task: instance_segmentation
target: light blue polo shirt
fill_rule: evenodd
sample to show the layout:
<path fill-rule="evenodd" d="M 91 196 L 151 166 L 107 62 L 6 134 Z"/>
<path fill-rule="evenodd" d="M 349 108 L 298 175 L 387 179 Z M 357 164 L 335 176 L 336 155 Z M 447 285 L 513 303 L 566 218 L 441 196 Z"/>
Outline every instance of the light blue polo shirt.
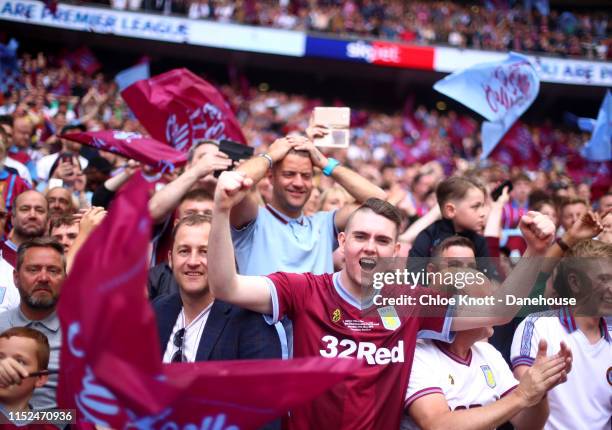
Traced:
<path fill-rule="evenodd" d="M 336 211 L 326 212 L 319 212 L 310 216 L 301 216 L 294 219 L 287 216 L 268 205 L 259 208 L 257 218 L 240 230 L 232 229 L 232 236 L 238 268 L 238 272 L 242 275 L 265 275 L 279 271 L 295 273 L 310 272 L 314 274 L 332 273 L 334 271 L 332 254 L 337 247 L 337 233 L 334 222 Z"/>

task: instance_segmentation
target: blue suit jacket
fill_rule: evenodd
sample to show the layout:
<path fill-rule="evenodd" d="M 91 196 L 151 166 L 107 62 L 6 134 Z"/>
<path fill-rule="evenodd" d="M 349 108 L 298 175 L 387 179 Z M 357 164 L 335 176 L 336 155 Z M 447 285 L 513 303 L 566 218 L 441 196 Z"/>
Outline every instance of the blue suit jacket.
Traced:
<path fill-rule="evenodd" d="M 210 311 L 200 342 L 196 355 L 196 361 L 248 359 L 264 359 L 281 358 L 281 348 L 278 335 L 274 327 L 267 324 L 261 314 L 242 309 L 219 300 L 215 300 Z M 156 315 L 162 353 L 163 354 L 182 307 L 182 303 L 179 293 L 159 297 L 152 303 Z"/>

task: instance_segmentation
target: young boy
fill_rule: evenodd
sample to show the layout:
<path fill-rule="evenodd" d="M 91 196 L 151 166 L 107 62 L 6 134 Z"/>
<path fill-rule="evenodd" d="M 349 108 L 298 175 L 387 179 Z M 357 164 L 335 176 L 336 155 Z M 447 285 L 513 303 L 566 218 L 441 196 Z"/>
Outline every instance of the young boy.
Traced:
<path fill-rule="evenodd" d="M 442 218 L 432 224 L 418 235 L 409 253 L 407 268 L 414 272 L 424 270 L 433 249 L 446 238 L 457 235 L 465 237 L 474 243 L 476 258 L 489 257 L 489 252 L 485 238 L 477 232 L 483 231 L 486 220 L 485 195 L 486 191 L 483 185 L 471 178 L 454 176 L 442 181 L 436 189 L 436 197 L 441 210 Z M 489 267 L 482 267 L 482 269 L 489 278 L 496 277 L 494 270 Z"/>
<path fill-rule="evenodd" d="M 36 376 L 30 376 L 31 374 L 47 370 L 50 351 L 47 337 L 42 333 L 34 329 L 23 327 L 15 327 L 0 333 L 0 420 L 3 428 L 13 428 L 26 429 L 33 428 L 42 429 L 46 428 L 53 429 L 57 427 L 51 425 L 31 424 L 26 421 L 17 419 L 16 413 L 30 412 L 29 402 L 35 389 L 43 386 L 47 381 L 48 376 L 44 374 Z"/>

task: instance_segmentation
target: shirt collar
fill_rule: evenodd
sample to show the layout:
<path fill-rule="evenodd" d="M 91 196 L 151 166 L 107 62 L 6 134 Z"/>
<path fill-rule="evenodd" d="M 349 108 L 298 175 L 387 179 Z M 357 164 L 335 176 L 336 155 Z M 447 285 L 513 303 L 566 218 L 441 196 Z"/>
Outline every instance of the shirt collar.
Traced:
<path fill-rule="evenodd" d="M 303 214 L 296 218 L 289 217 L 284 214 L 283 214 L 268 204 L 264 206 L 270 211 L 272 215 L 284 224 L 297 223 L 301 225 L 303 224 Z"/>
<path fill-rule="evenodd" d="M 564 306 L 559 309 L 558 315 L 560 322 L 565 329 L 569 333 L 574 333 L 577 329 L 577 325 L 573 316 L 568 307 Z M 600 328 L 602 336 L 607 342 L 612 342 L 608 329 L 606 321 L 602 316 L 600 319 Z"/>
<path fill-rule="evenodd" d="M 41 324 L 50 331 L 54 332 L 58 331 L 60 327 L 60 323 L 56 311 L 52 312 L 49 316 L 41 320 L 31 320 L 26 317 L 21 310 L 20 307 L 16 307 L 16 311 L 13 315 L 13 320 L 14 326 L 28 326 L 36 322 Z"/>
<path fill-rule="evenodd" d="M 5 245 L 11 249 L 15 251 L 17 251 L 18 247 L 12 240 L 8 239 L 5 240 Z"/>
<path fill-rule="evenodd" d="M 214 300 L 205 308 L 187 325 L 185 323 L 185 319 L 184 306 L 181 310 L 179 317 L 182 321 L 182 329 L 183 327 L 186 331 L 187 330 L 194 326 L 208 313 L 211 309 L 214 303 Z"/>

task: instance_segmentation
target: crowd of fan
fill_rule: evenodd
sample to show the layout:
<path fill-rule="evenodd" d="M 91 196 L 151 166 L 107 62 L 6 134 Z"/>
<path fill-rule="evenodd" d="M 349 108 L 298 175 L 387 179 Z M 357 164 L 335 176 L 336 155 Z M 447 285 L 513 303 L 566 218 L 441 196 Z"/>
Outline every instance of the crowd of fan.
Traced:
<path fill-rule="evenodd" d="M 520 166 L 478 165 L 478 126 L 470 117 L 417 107 L 408 101 L 402 113 L 388 114 L 364 110 L 353 111 L 351 148 L 322 154 L 312 140 L 328 131 L 309 121 L 310 113 L 320 100 L 258 88 L 239 88 L 226 85 L 221 88 L 234 108 L 248 142 L 260 153 L 217 178 L 212 174 L 233 164 L 214 141 L 199 141 L 191 149 L 185 171 L 163 175 L 147 207 L 155 224 L 148 291 L 157 318 L 163 362 L 300 357 L 338 353 L 332 334 L 360 301 L 362 272 L 383 257 L 399 256 L 409 265 L 425 257 L 439 265 L 458 248 L 469 261 L 461 270 L 474 270 L 477 257 L 499 257 L 498 264 L 482 269 L 494 281 L 528 295 L 532 287 L 553 296 L 553 268 L 564 253 L 582 257 L 612 257 L 612 194 L 609 188 L 592 200 L 590 184 L 573 182 L 565 174 L 561 150 L 552 170 L 524 172 Z M 65 274 L 73 268 L 75 254 L 104 217 L 116 191 L 145 165 L 68 141 L 60 136 L 69 129 L 147 131 L 130 115 L 113 82 L 100 73 L 93 76 L 52 64 L 44 54 L 23 57 L 20 65 L 26 88 L 5 95 L 0 105 L 1 214 L 0 275 L 3 291 L 0 310 L 0 412 L 55 407 L 61 336 L 56 308 Z M 365 405 L 348 412 L 336 404 L 338 397 L 320 398 L 307 406 L 315 411 L 304 415 L 292 410 L 291 420 L 305 420 L 300 428 L 324 428 L 330 417 L 318 408 L 325 408 L 344 423 L 374 415 L 367 428 L 397 428 L 403 412 L 423 428 L 447 428 L 443 420 L 478 417 L 488 404 L 506 405 L 510 412 L 481 416 L 486 427 L 495 427 L 510 419 L 517 425 L 535 420 L 541 426 L 548 421 L 565 423 L 568 429 L 587 421 L 595 428 L 609 428 L 609 353 L 612 342 L 605 320 L 594 314 L 582 315 L 577 327 L 602 347 L 587 357 L 580 354 L 582 338 L 572 317 L 556 310 L 553 318 L 529 317 L 530 328 L 503 325 L 491 342 L 515 368 L 513 373 L 493 346 L 475 342 L 493 334 L 490 327 L 475 327 L 472 318 L 453 318 L 453 327 L 461 334 L 452 342 L 448 319 L 415 317 L 422 330 L 451 343 L 441 348 L 431 340 L 415 345 L 418 330 L 412 324 L 391 327 L 381 312 L 375 338 L 400 335 L 398 364 L 385 372 L 393 354 L 385 342 L 364 356 L 372 366 L 352 376 L 353 399 Z M 477 375 L 463 378 L 466 391 L 480 382 L 487 399 L 470 399 L 461 391 L 454 409 L 447 406 L 457 388 L 450 372 L 430 372 L 432 353 L 442 366 L 454 366 L 450 356 L 458 351 L 470 358 L 465 365 Z M 592 265 L 593 286 L 586 298 L 589 305 L 610 312 L 609 264 Z M 530 127 L 534 141 L 554 139 L 556 149 L 575 150 L 585 137 L 546 127 Z M 421 387 L 436 387 L 433 375 L 442 374 L 443 401 L 435 416 Z M 578 388 L 590 391 L 585 396 L 597 407 L 558 412 Z M 522 252 L 548 257 L 555 264 L 535 267 L 508 258 Z M 375 410 L 377 399 L 366 394 L 374 388 L 398 395 Z M 513 190 L 506 188 L 495 198 L 489 193 L 505 179 L 512 179 Z M 505 318 L 482 318 L 484 326 L 507 324 L 516 311 Z M 278 332 L 262 320 L 260 313 L 273 315 Z M 293 331 L 279 320 L 283 314 L 296 321 Z M 584 379 L 595 371 L 600 376 L 587 385 Z M 415 369 L 408 379 L 415 348 Z M 389 391 L 377 384 L 386 378 Z M 319 348 L 329 338 L 328 350 Z M 52 373 L 31 374 L 48 368 Z M 353 336 L 348 328 L 341 336 Z"/>
<path fill-rule="evenodd" d="M 10 157 L 26 165 L 26 181 L 41 190 L 46 189 L 50 177 L 63 180 L 65 184 L 74 184 L 74 194 L 81 207 L 89 207 L 94 190 L 109 176 L 122 171 L 127 161 L 108 152 L 94 158 L 90 167 L 83 165 L 85 176 L 77 167 L 75 177 L 66 177 L 72 170 L 56 169 L 48 174 L 59 150 L 78 152 L 78 146 L 58 138 L 62 131 L 77 127 L 91 131 L 110 129 L 146 132 L 130 113 L 118 92 L 115 83 L 100 73 L 91 76 L 66 66 L 52 64 L 43 54 L 32 57 L 26 54 L 21 63 L 25 84 L 24 88 L 4 95 L 0 111 L 6 125 L 11 125 L 15 117 L 25 133 L 19 135 L 13 130 L 14 146 L 5 142 Z M 470 171 L 479 167 L 480 142 L 479 126 L 472 117 L 451 111 L 441 111 L 414 104 L 411 98 L 402 111 L 387 113 L 364 109 L 353 109 L 351 124 L 352 143 L 348 150 L 335 150 L 334 156 L 377 184 L 397 187 L 398 195 L 408 193 L 415 177 L 427 171 L 439 171 L 438 180 L 445 175 Z M 262 153 L 272 141 L 293 132 L 305 130 L 313 107 L 324 104 L 322 100 L 303 95 L 278 92 L 264 86 L 244 88 L 225 84 L 220 87 L 235 111 L 249 143 Z M 532 172 L 541 187 L 571 188 L 573 182 L 565 170 L 566 155 L 574 152 L 586 142 L 588 135 L 555 126 L 548 123 L 529 126 L 532 139 L 546 158 L 548 172 Z M 521 172 L 522 166 L 503 166 L 491 161 L 486 168 L 498 179 Z M 84 149 L 86 159 L 91 159 L 90 150 Z M 394 177 L 382 177 L 385 170 Z"/>
<path fill-rule="evenodd" d="M 185 14 L 194 19 L 206 19 L 295 30 L 332 33 L 341 36 L 369 37 L 429 45 L 437 44 L 476 49 L 538 53 L 575 57 L 582 57 L 605 60 L 611 55 L 608 21 L 609 12 L 604 11 L 574 12 L 552 9 L 548 15 L 540 15 L 536 9 L 528 10 L 519 2 L 513 7 L 487 7 L 481 1 L 470 4 L 447 1 L 426 2 L 420 1 L 411 2 L 378 0 L 318 1 L 283 1 L 181 0 L 145 2 L 144 7 L 169 13 Z M 113 0 L 112 7 L 140 9 L 142 1 Z"/>

